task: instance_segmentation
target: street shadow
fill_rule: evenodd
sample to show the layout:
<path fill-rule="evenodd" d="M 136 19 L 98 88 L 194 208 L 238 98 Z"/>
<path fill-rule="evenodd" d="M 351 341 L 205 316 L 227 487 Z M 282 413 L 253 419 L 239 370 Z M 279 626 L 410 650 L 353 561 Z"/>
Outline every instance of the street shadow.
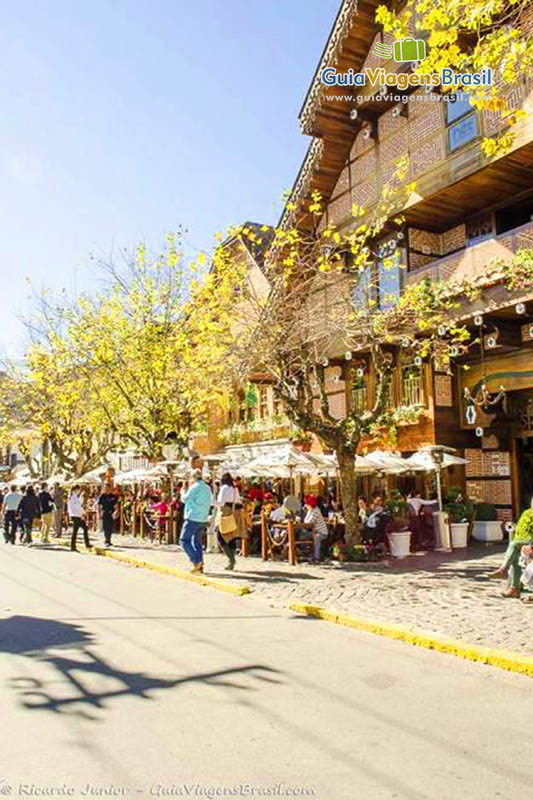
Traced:
<path fill-rule="evenodd" d="M 47 681 L 25 675 L 11 679 L 8 686 L 17 693 L 20 706 L 29 710 L 59 713 L 67 712 L 92 721 L 99 721 L 98 712 L 108 708 L 111 702 L 123 697 L 136 697 L 146 700 L 154 700 L 153 692 L 177 689 L 188 684 L 202 684 L 238 692 L 257 691 L 264 683 L 280 683 L 279 671 L 262 664 L 252 664 L 183 676 L 170 679 L 154 677 L 143 672 L 122 670 L 107 662 L 95 652 L 96 641 L 94 636 L 80 625 L 54 620 L 24 616 L 13 616 L 0 622 L 0 652 L 25 657 L 55 669 L 58 675 Z"/>
<path fill-rule="evenodd" d="M 225 571 L 221 573 L 210 571 L 205 572 L 206 577 L 227 578 L 235 577 L 242 578 L 251 583 L 296 583 L 302 580 L 322 580 L 323 576 L 297 572 L 286 572 L 270 570 L 259 571 L 239 570 L 238 567 L 233 571 Z"/>
<path fill-rule="evenodd" d="M 462 549 L 449 553 L 433 551 L 427 551 L 411 553 L 409 557 L 401 559 L 394 559 L 390 558 L 383 561 L 371 562 L 351 562 L 339 564 L 333 569 L 339 574 L 369 573 L 374 574 L 404 574 L 419 573 L 423 572 L 438 577 L 450 577 L 454 575 L 466 577 L 472 577 L 474 573 L 483 574 L 495 568 L 489 560 L 493 556 L 500 556 L 505 552 L 506 543 L 499 544 L 489 547 L 481 545 L 469 545 L 468 549 Z"/>

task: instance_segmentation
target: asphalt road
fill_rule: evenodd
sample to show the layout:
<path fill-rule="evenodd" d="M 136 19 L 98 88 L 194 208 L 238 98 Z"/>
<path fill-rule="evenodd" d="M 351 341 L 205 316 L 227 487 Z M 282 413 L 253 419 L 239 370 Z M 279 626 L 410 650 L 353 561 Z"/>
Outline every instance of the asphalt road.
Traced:
<path fill-rule="evenodd" d="M 533 682 L 526 678 L 272 609 L 251 597 L 236 598 L 178 580 L 126 567 L 114 562 L 68 551 L 0 546 L 0 795 L 43 797 L 314 797 L 318 800 L 357 799 L 444 800 L 530 796 L 533 787 L 532 756 Z"/>

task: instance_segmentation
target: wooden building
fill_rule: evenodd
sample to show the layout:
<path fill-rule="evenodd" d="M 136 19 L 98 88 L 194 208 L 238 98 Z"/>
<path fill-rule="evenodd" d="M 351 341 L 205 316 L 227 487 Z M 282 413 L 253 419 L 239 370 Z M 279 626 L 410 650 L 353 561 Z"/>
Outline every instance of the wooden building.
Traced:
<path fill-rule="evenodd" d="M 390 388 L 390 405 L 421 406 L 423 410 L 418 422 L 401 426 L 397 448 L 407 454 L 429 444 L 450 445 L 465 453 L 471 462 L 464 472 L 455 471 L 450 482 L 463 482 L 471 498 L 497 505 L 500 518 L 509 518 L 530 502 L 533 492 L 533 289 L 516 286 L 511 291 L 489 265 L 496 259 L 507 261 L 518 251 L 533 248 L 533 75 L 527 75 L 506 92 L 511 106 L 527 112 L 514 128 L 514 143 L 505 155 L 487 159 L 481 147 L 481 139 L 504 132 L 506 124 L 498 112 L 477 112 L 460 92 L 448 99 L 431 87 L 383 90 L 379 85 L 363 87 L 327 86 L 320 80 L 323 69 L 330 66 L 341 72 L 384 66 L 387 72 L 408 70 L 411 66 L 381 59 L 373 53 L 376 42 L 391 46 L 394 40 L 375 23 L 375 12 L 380 0 L 343 0 L 300 112 L 301 131 L 312 139 L 292 189 L 297 212 L 285 212 L 279 224 L 291 225 L 295 220 L 311 233 L 317 229 L 316 217 L 306 212 L 313 191 L 320 191 L 326 208 L 317 231 L 332 223 L 341 231 L 354 223 L 350 212 L 354 203 L 371 212 L 402 158 L 409 158 L 408 182 L 416 185 L 402 209 L 405 223 L 397 269 L 382 274 L 388 295 L 401 292 L 403 286 L 429 277 L 434 280 L 475 280 L 484 288 L 480 301 L 464 303 L 459 315 L 483 343 L 456 362 L 453 376 L 429 363 L 418 365 L 398 353 Z M 242 389 L 229 412 L 209 426 L 209 434 L 197 449 L 211 452 L 223 446 L 245 447 L 286 441 L 291 431 L 270 385 L 257 384 L 255 402 L 249 404 Z M 361 378 L 357 362 L 347 363 L 341 355 L 327 370 L 330 412 L 340 419 L 355 404 L 362 409 L 372 402 L 374 389 L 371 369 Z M 236 256 L 248 259 L 251 279 L 264 291 L 269 291 L 263 248 L 253 252 L 242 242 L 235 242 Z M 482 385 L 496 394 L 502 385 L 506 397 L 486 414 L 475 405 L 475 421 L 464 391 L 479 400 Z M 528 25 L 533 34 L 533 10 Z"/>
<path fill-rule="evenodd" d="M 465 474 L 453 476 L 465 482 L 470 498 L 495 504 L 503 520 L 530 502 L 533 490 L 533 286 L 509 288 L 491 267 L 495 259 L 509 261 L 518 250 L 533 249 L 533 73 L 526 76 L 506 92 L 511 106 L 527 112 L 515 127 L 513 147 L 498 158 L 486 158 L 480 140 L 506 130 L 500 113 L 476 111 L 461 92 L 445 99 L 436 88 L 426 87 L 402 91 L 375 86 L 355 87 L 323 85 L 320 74 L 328 66 L 342 72 L 384 66 L 387 72 L 410 70 L 411 65 L 382 60 L 372 52 L 377 42 L 393 45 L 392 35 L 384 34 L 374 20 L 379 0 L 343 1 L 300 113 L 301 131 L 312 139 L 293 188 L 300 223 L 311 232 L 317 221 L 305 211 L 314 190 L 324 197 L 325 211 L 317 230 L 332 222 L 340 231 L 354 223 L 350 212 L 354 203 L 371 212 L 402 158 L 409 158 L 409 181 L 417 185 L 404 204 L 405 227 L 397 269 L 382 275 L 389 295 L 418 280 L 475 280 L 483 289 L 480 301 L 464 303 L 459 315 L 484 345 L 470 348 L 467 356 L 457 361 L 452 377 L 429 363 L 418 366 L 399 355 L 390 391 L 391 405 L 422 405 L 425 409 L 418 423 L 401 427 L 398 448 L 407 453 L 429 444 L 451 445 L 465 451 L 470 461 Z M 355 364 L 345 365 L 340 358 L 331 388 L 331 413 L 343 414 L 351 402 L 363 407 L 372 400 L 372 374 L 356 379 Z M 466 387 L 477 401 L 483 385 L 496 395 L 502 386 L 506 396 L 486 414 L 464 396 Z M 533 8 L 527 25 L 533 35 Z M 292 224 L 289 211 L 281 224 Z"/>

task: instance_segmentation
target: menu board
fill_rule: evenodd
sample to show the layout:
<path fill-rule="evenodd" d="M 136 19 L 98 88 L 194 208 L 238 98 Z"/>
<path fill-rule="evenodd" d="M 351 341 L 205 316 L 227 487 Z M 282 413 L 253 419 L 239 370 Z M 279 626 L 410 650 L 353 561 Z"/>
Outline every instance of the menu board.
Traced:
<path fill-rule="evenodd" d="M 465 452 L 465 457 L 469 462 L 466 466 L 466 473 L 467 477 L 510 477 L 510 453 L 503 451 L 486 451 L 475 449 L 467 449 Z"/>
<path fill-rule="evenodd" d="M 467 480 L 466 488 L 468 497 L 475 502 L 489 503 L 493 505 L 512 505 L 512 488 L 510 480 Z"/>
<path fill-rule="evenodd" d="M 437 374 L 435 377 L 435 401 L 437 406 L 442 407 L 452 407 L 453 405 L 452 380 L 450 376 Z"/>
<path fill-rule="evenodd" d="M 465 457 L 469 462 L 465 468 L 467 479 L 467 494 L 470 499 L 475 502 L 508 507 L 498 509 L 498 519 L 505 520 L 512 518 L 512 484 L 510 479 L 511 471 L 510 452 L 497 450 L 465 449 Z"/>

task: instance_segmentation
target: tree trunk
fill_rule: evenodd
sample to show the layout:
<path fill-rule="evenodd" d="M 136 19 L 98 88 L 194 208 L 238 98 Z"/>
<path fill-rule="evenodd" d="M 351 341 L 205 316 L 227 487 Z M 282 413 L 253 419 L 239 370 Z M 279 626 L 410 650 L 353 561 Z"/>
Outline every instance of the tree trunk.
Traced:
<path fill-rule="evenodd" d="M 338 448 L 337 453 L 339 467 L 341 492 L 346 530 L 345 536 L 346 540 L 355 543 L 360 542 L 360 536 L 357 501 L 355 469 L 355 455 L 346 451 L 344 448 Z"/>

